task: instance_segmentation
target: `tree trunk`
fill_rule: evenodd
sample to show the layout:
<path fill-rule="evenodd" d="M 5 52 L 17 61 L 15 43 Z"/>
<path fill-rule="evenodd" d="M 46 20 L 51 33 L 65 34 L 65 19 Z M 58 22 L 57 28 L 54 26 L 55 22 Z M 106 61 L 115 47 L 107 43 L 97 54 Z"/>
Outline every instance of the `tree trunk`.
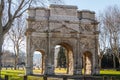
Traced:
<path fill-rule="evenodd" d="M 1 75 L 2 63 L 2 50 L 3 40 L 3 36 L 1 30 L 0 31 L 0 78 L 1 80 Z"/>
<path fill-rule="evenodd" d="M 16 70 L 17 69 L 18 59 L 18 55 L 15 55 L 15 64 L 14 69 Z"/>
<path fill-rule="evenodd" d="M 17 60 L 15 55 L 15 61 L 14 70 L 18 69 L 17 68 Z"/>
<path fill-rule="evenodd" d="M 1 62 L 2 58 L 1 60 L 2 56 L 2 40 L 0 36 L 0 71 L 1 69 L 1 64 L 2 66 Z"/>
<path fill-rule="evenodd" d="M 119 63 L 119 69 L 120 67 L 120 58 L 118 59 Z"/>
<path fill-rule="evenodd" d="M 14 45 L 15 58 L 15 64 L 14 68 L 16 71 L 18 62 L 19 50 L 19 46 L 18 45 Z"/>
<path fill-rule="evenodd" d="M 16 55 L 15 48 L 15 44 L 14 46 L 14 50 L 15 54 L 14 63 L 14 68 L 16 71 Z"/>
<path fill-rule="evenodd" d="M 101 62 L 102 58 L 99 58 L 99 67 L 101 70 Z"/>
<path fill-rule="evenodd" d="M 113 67 L 115 70 L 116 66 L 115 55 L 113 53 Z"/>
<path fill-rule="evenodd" d="M 1 57 L 2 59 L 2 51 L 3 39 L 3 29 L 2 22 L 2 18 L 0 14 L 0 79 L 1 77 L 1 71 L 2 61 Z"/>

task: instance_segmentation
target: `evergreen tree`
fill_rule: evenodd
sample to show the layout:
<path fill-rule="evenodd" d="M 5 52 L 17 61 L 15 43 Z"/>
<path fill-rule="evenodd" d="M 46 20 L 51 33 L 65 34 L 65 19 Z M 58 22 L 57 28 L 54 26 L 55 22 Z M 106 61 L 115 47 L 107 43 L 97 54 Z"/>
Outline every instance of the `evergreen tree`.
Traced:
<path fill-rule="evenodd" d="M 65 68 L 66 66 L 66 59 L 65 52 L 65 48 L 64 47 L 60 47 L 60 50 L 58 54 L 58 58 L 57 62 L 58 60 L 58 65 L 57 66 L 61 68 Z"/>

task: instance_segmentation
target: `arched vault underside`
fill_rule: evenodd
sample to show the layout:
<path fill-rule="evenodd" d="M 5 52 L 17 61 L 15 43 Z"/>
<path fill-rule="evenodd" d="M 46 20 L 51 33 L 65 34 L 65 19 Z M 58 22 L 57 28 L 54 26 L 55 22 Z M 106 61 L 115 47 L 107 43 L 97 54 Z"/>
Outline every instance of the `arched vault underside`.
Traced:
<path fill-rule="evenodd" d="M 30 8 L 28 11 L 29 15 L 28 22 L 28 27 L 26 31 L 27 43 L 27 57 L 26 74 L 33 74 L 33 52 L 36 50 L 42 50 L 40 51 L 44 52 L 44 69 L 43 74 L 52 75 L 54 75 L 54 68 L 55 70 L 54 63 L 54 48 L 56 45 L 60 45 L 64 46 L 67 50 L 69 55 L 69 67 L 68 74 L 77 75 L 81 75 L 82 73 L 82 69 L 84 69 L 84 74 L 86 75 L 99 74 L 98 61 L 98 34 L 97 27 L 98 23 L 95 19 L 95 14 L 94 12 L 85 10 L 81 11 L 77 10 L 77 8 L 76 6 L 58 5 L 50 5 L 50 7 L 48 8 Z"/>

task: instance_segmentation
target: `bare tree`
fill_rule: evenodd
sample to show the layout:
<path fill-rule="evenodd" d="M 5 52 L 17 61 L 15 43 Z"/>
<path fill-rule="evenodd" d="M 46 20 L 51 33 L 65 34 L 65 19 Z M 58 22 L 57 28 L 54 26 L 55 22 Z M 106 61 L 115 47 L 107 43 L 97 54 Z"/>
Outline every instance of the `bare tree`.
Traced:
<path fill-rule="evenodd" d="M 24 39 L 25 41 L 25 35 L 24 34 L 26 29 L 24 28 L 26 28 L 25 25 L 25 19 L 22 17 L 18 18 L 17 18 L 15 22 L 14 23 L 14 24 L 11 28 L 8 33 L 9 37 L 13 44 L 14 48 L 13 48 L 15 55 L 15 63 L 14 68 L 15 70 L 18 62 L 18 60 L 20 49 L 21 47 L 25 47 L 23 46 L 25 42 Z"/>
<path fill-rule="evenodd" d="M 0 0 L 0 71 L 1 69 L 1 62 L 2 50 L 3 40 L 4 42 L 3 36 L 8 32 L 12 25 L 12 24 L 16 18 L 20 17 L 30 6 L 30 5 L 32 2 L 32 0 Z"/>
<path fill-rule="evenodd" d="M 109 34 L 108 36 L 108 31 L 106 27 L 103 25 L 102 20 L 101 18 L 102 14 L 98 14 L 101 16 L 99 17 L 98 18 L 99 23 L 100 21 L 99 26 L 100 33 L 99 38 L 99 49 L 98 47 L 99 51 L 98 55 L 99 59 L 99 68 L 101 68 L 101 63 L 103 56 L 105 53 L 107 49 L 109 44 L 108 42 L 108 38 Z"/>
<path fill-rule="evenodd" d="M 102 19 L 102 25 L 106 30 L 107 31 L 103 32 L 104 34 L 107 33 L 107 42 L 104 42 L 109 44 L 108 47 L 110 47 L 112 50 L 113 59 L 114 65 L 113 67 L 116 68 L 116 64 L 115 59 L 116 56 L 119 61 L 119 65 L 120 63 L 120 58 L 119 49 L 120 45 L 119 47 L 120 35 L 119 37 L 120 33 L 120 8 L 119 8 L 116 6 L 110 6 L 112 7 L 108 7 L 104 12 L 101 17 Z"/>
<path fill-rule="evenodd" d="M 8 32 L 12 25 L 15 19 L 19 17 L 30 7 L 33 2 L 40 2 L 42 4 L 44 3 L 41 1 L 46 1 L 44 0 L 0 0 L 0 66 L 1 64 L 1 60 L 2 50 L 3 40 L 4 42 L 3 36 Z M 1 66 L 0 69 L 1 71 Z"/>
<path fill-rule="evenodd" d="M 3 52 L 2 59 L 2 67 L 6 67 L 6 69 L 11 67 L 12 68 L 13 68 L 14 62 L 14 54 L 8 50 L 6 50 Z"/>

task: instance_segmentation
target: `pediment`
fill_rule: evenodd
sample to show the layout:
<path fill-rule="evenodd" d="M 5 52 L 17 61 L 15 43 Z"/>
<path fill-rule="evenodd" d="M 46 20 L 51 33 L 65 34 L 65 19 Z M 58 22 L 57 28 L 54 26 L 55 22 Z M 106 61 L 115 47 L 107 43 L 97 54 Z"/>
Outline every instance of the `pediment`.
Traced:
<path fill-rule="evenodd" d="M 55 28 L 50 31 L 55 32 L 68 33 L 78 33 L 78 31 L 64 25 L 58 28 Z"/>

